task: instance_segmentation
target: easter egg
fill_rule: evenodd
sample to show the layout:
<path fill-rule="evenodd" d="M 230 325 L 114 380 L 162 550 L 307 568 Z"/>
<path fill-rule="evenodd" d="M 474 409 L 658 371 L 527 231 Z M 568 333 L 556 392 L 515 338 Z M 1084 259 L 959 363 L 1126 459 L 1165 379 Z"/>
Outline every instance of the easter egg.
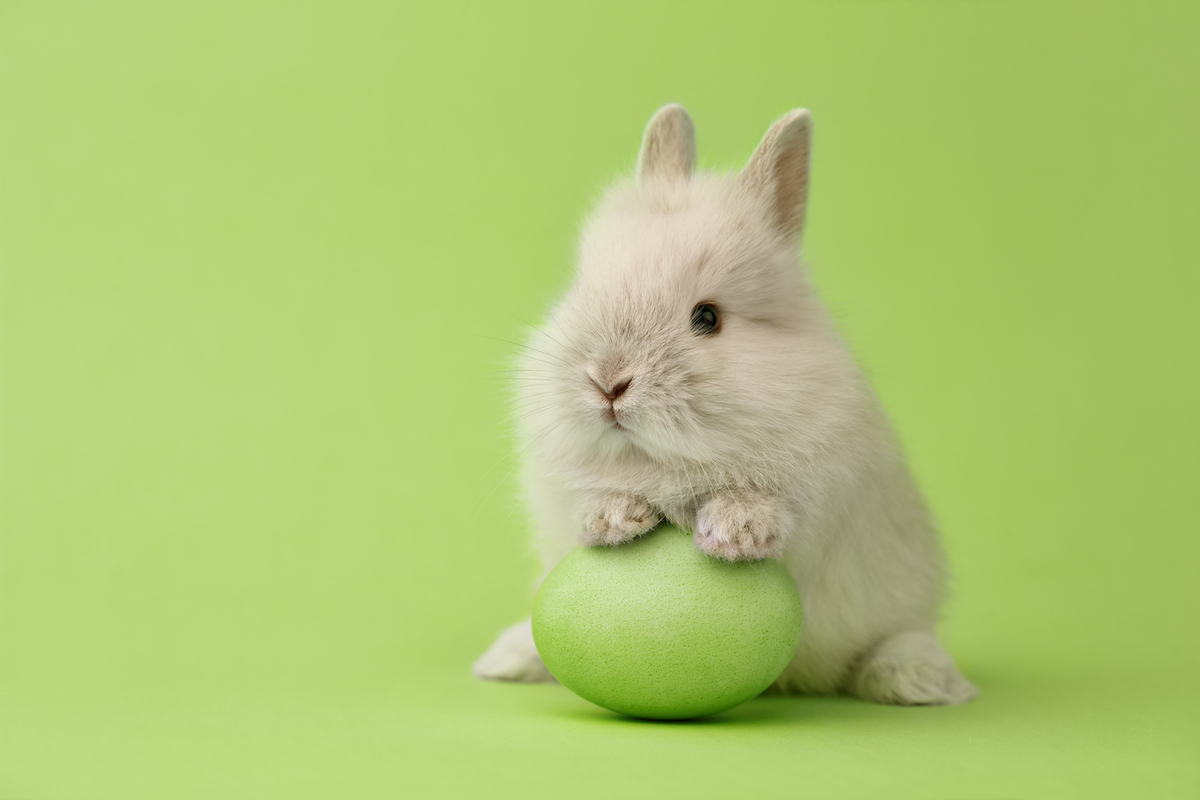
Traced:
<path fill-rule="evenodd" d="M 628 716 L 656 719 L 685 719 L 717 713 L 750 700 L 769 686 L 792 659 L 799 641 L 802 618 L 799 592 L 787 568 L 777 560 L 726 562 L 704 554 L 693 545 L 690 534 L 666 524 L 639 538 L 616 547 L 578 548 L 566 556 L 548 575 L 535 598 L 532 620 L 536 647 L 551 674 L 564 686 L 590 702 Z"/>

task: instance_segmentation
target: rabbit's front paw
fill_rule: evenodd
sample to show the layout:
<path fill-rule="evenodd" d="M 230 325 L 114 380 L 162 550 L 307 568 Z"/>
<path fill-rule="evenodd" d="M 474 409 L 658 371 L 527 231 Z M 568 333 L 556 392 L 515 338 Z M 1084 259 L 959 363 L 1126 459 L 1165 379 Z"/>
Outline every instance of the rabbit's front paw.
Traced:
<path fill-rule="evenodd" d="M 694 544 L 704 552 L 728 561 L 753 560 L 780 556 L 783 551 L 783 522 L 780 504 L 775 498 L 758 492 L 730 491 L 717 493 L 699 510 L 694 536 Z"/>
<path fill-rule="evenodd" d="M 635 495 L 616 492 L 605 492 L 590 497 L 585 511 L 583 532 L 580 539 L 584 546 L 618 545 L 630 540 L 652 529 L 661 519 L 661 515 L 645 499 Z"/>

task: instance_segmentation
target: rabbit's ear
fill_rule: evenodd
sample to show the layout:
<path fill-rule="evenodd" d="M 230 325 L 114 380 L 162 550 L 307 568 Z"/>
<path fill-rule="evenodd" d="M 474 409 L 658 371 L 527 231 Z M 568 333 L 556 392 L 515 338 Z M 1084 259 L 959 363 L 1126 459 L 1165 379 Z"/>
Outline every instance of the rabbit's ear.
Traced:
<path fill-rule="evenodd" d="M 812 117 L 807 109 L 796 109 L 786 114 L 772 125 L 741 174 L 740 179 L 745 185 L 768 196 L 777 227 L 785 234 L 801 236 L 804 225 L 808 193 L 812 136 Z"/>
<path fill-rule="evenodd" d="M 692 174 L 695 158 L 695 138 L 692 120 L 684 108 L 677 104 L 669 104 L 658 110 L 647 124 L 638 158 L 637 173 L 639 180 L 653 179 L 685 180 Z"/>

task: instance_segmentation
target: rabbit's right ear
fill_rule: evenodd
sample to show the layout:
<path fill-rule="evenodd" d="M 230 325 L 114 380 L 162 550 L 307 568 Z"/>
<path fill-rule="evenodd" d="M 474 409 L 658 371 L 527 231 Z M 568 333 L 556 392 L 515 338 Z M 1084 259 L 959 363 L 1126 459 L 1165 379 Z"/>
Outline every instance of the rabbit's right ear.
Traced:
<path fill-rule="evenodd" d="M 740 176 L 740 180 L 754 191 L 766 195 L 775 218 L 775 225 L 784 235 L 800 237 L 803 232 L 807 206 L 812 140 L 812 116 L 806 109 L 796 109 L 783 116 L 772 125 Z"/>
<path fill-rule="evenodd" d="M 637 173 L 638 179 L 643 181 L 649 178 L 675 180 L 686 180 L 692 173 L 695 160 L 695 140 L 693 123 L 689 115 L 681 105 L 669 104 L 658 110 L 647 124 L 638 158 Z"/>

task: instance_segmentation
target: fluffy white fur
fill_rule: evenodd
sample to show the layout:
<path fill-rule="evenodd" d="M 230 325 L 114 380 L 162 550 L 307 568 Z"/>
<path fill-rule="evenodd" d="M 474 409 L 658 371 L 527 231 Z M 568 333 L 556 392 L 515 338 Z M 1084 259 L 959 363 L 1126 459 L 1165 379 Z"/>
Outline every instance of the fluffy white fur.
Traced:
<path fill-rule="evenodd" d="M 616 546 L 651 529 L 662 517 L 693 531 L 696 547 L 727 560 L 781 557 L 797 581 L 806 614 L 802 644 L 776 686 L 781 690 L 823 694 L 843 692 L 886 704 L 940 704 L 965 702 L 977 695 L 938 641 L 935 629 L 945 583 L 944 559 L 937 532 L 873 391 L 835 332 L 797 254 L 807 201 L 812 119 L 806 110 L 792 111 L 773 125 L 740 175 L 694 174 L 693 123 L 680 105 L 661 108 L 647 126 L 635 177 L 610 189 L 584 227 L 575 282 L 533 337 L 521 359 L 516 418 L 525 495 L 546 572 L 576 545 Z M 536 653 L 528 620 L 506 630 L 473 669 L 483 679 L 552 680 Z M 722 325 L 715 335 L 699 336 L 691 326 L 692 309 L 704 301 L 719 307 Z"/>

